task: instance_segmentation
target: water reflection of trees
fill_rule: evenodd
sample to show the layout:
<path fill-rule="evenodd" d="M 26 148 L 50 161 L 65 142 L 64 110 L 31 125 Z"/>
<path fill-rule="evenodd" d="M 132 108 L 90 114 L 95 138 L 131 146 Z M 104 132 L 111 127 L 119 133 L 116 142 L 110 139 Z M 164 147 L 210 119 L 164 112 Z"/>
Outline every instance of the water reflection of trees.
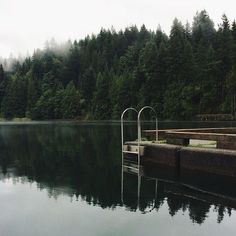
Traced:
<path fill-rule="evenodd" d="M 211 208 L 218 212 L 218 220 L 219 224 L 223 219 L 225 214 L 231 215 L 231 208 L 228 208 L 221 204 L 199 199 L 196 193 L 187 191 L 181 187 L 181 186 L 163 181 L 158 181 L 157 192 L 156 199 L 154 196 L 154 183 L 144 179 L 144 183 L 141 188 L 141 196 L 139 205 L 137 201 L 137 177 L 128 177 L 125 183 L 128 190 L 126 194 L 124 203 L 121 202 L 120 193 L 120 141 L 119 126 L 100 125 L 95 126 L 91 125 L 70 125 L 59 125 L 0 127 L 0 165 L 2 169 L 2 173 L 1 179 L 8 178 L 13 178 L 15 181 L 36 182 L 38 189 L 47 189 L 49 197 L 57 198 L 60 194 L 66 194 L 73 198 L 81 199 L 93 205 L 99 205 L 103 208 L 112 208 L 123 205 L 130 211 L 135 211 L 139 210 L 144 213 L 152 209 L 154 205 L 154 211 L 158 211 L 164 203 L 167 203 L 170 215 L 174 216 L 179 212 L 188 212 L 189 216 L 193 222 L 200 224 L 206 219 Z M 127 134 L 130 138 L 133 135 L 131 131 Z"/>

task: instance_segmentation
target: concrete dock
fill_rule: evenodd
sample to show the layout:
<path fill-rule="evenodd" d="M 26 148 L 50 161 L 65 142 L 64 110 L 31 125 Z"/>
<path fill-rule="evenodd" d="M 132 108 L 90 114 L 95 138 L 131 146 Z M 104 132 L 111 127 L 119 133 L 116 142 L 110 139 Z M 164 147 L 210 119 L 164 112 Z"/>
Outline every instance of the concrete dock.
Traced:
<path fill-rule="evenodd" d="M 229 135 L 224 133 L 230 130 L 221 129 L 222 134 L 211 132 L 210 134 L 208 130 L 203 130 L 199 133 L 196 133 L 196 130 L 192 131 L 177 131 L 167 132 L 165 137 L 172 138 L 176 142 L 176 134 L 180 140 L 180 144 L 176 146 L 175 142 L 166 140 L 158 143 L 150 141 L 143 141 L 139 144 L 142 149 L 142 153 L 141 162 L 144 166 L 149 165 L 163 166 L 171 169 L 174 174 L 177 175 L 184 171 L 193 171 L 207 173 L 215 175 L 232 177 L 236 179 L 236 149 L 235 151 L 236 142 L 234 143 L 235 134 L 231 132 Z M 137 146 L 138 142 L 126 142 L 127 148 Z M 228 140 L 230 138 L 230 142 L 224 142 L 224 140 Z M 219 145 L 219 143 L 227 143 L 224 145 Z M 207 140 L 207 137 L 211 137 L 212 139 Z M 204 136 L 203 132 L 206 132 L 206 136 Z M 202 139 L 194 139 L 198 137 Z M 228 146 L 231 142 L 232 146 Z M 223 149 L 223 147 L 227 147 L 227 149 Z M 232 132 L 236 131 L 234 128 Z M 176 143 L 179 143 L 178 139 Z M 219 132 L 218 128 L 217 132 Z"/>

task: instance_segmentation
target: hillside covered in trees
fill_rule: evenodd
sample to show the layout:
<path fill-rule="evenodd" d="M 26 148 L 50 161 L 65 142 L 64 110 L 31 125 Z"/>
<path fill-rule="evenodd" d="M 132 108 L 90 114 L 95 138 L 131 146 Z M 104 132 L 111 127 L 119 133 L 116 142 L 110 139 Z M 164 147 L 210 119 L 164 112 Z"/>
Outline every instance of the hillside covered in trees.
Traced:
<path fill-rule="evenodd" d="M 58 45 L 52 41 L 46 45 L 44 50 L 36 50 L 32 56 L 27 58 L 22 62 L 15 62 L 9 71 L 4 65 L 0 65 L 0 93 L 1 117 L 7 118 L 20 117 L 27 117 L 38 120 L 49 119 L 95 119 L 99 120 L 110 119 L 118 119 L 125 108 L 131 106 L 139 108 L 145 105 L 152 105 L 157 111 L 160 119 L 192 119 L 198 114 L 230 113 L 234 115 L 235 111 L 236 73 L 236 22 L 230 22 L 224 14 L 221 24 L 216 28 L 206 11 L 200 11 L 194 18 L 192 25 L 188 24 L 184 25 L 176 19 L 174 20 L 169 37 L 160 28 L 155 31 L 147 30 L 144 25 L 139 29 L 135 26 L 127 28 L 122 31 L 117 32 L 113 29 L 109 30 L 102 29 L 98 35 L 89 36 L 82 40 L 67 43 L 63 45 Z"/>

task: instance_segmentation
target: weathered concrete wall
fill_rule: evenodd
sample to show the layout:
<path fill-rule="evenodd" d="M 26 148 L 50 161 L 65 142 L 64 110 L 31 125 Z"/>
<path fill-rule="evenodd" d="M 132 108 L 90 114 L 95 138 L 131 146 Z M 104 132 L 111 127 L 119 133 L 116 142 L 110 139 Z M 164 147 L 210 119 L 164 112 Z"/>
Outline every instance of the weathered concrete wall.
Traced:
<path fill-rule="evenodd" d="M 221 149 L 225 149 L 236 150 L 236 142 L 227 142 L 223 140 L 224 141 L 218 141 L 217 144 L 217 148 Z"/>
<path fill-rule="evenodd" d="M 198 171 L 202 171 L 210 173 L 229 176 L 236 177 L 236 151 L 213 149 L 190 148 L 181 148 L 180 153 L 180 170 L 182 169 L 186 169 Z"/>
<path fill-rule="evenodd" d="M 141 162 L 144 166 L 147 165 L 154 165 L 165 166 L 173 169 L 174 173 L 180 175 L 184 170 L 191 171 L 195 171 L 224 176 L 232 177 L 236 178 L 236 151 L 231 150 L 227 150 L 206 148 L 202 148 L 186 147 L 168 144 L 154 144 L 149 143 L 140 145 L 144 147 L 144 156 L 141 157 Z M 136 145 L 134 142 L 129 145 Z"/>
<path fill-rule="evenodd" d="M 148 161 L 150 161 L 154 163 L 159 164 L 165 165 L 176 168 L 179 168 L 179 151 L 181 148 L 181 146 L 170 145 L 166 144 L 147 144 L 146 146 L 145 144 L 144 158 L 143 158 L 145 162 Z"/>

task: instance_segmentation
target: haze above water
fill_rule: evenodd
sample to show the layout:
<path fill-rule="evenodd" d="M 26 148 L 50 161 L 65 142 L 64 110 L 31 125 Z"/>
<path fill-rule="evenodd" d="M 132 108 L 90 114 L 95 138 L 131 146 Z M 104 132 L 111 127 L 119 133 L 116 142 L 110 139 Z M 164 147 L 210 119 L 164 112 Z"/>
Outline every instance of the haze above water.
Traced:
<path fill-rule="evenodd" d="M 140 0 L 102 0 L 98 1 L 92 0 L 83 1 L 71 0 L 43 0 L 39 1 L 25 0 L 1 0 L 0 5 L 0 22 L 3 22 L 0 26 L 0 50 L 2 58 L 8 57 L 12 52 L 15 57 L 19 54 L 26 55 L 28 51 L 31 55 L 37 48 L 44 48 L 46 40 L 54 38 L 59 42 L 64 42 L 68 40 L 83 39 L 86 35 L 98 34 L 101 28 L 111 28 L 112 26 L 118 31 L 132 25 L 140 26 L 144 24 L 150 29 L 155 31 L 159 24 L 168 35 L 173 21 L 176 16 L 184 25 L 187 21 L 192 23 L 192 19 L 196 12 L 206 9 L 213 20 L 217 24 L 221 23 L 221 18 L 224 12 L 232 22 L 235 17 L 235 10 L 236 4 L 234 0 L 220 1 L 216 1 L 210 0 L 206 1 L 202 0 L 194 1 L 185 0 L 173 1 L 151 0 L 146 1 Z"/>
<path fill-rule="evenodd" d="M 97 235 L 192 235 L 236 235 L 235 225 L 236 219 L 234 186 L 230 189 L 225 190 L 214 188 L 214 192 L 218 192 L 225 198 L 204 194 L 175 180 L 159 179 L 147 176 L 142 177 L 141 196 L 140 202 L 137 204 L 137 179 L 135 175 L 125 174 L 124 183 L 125 189 L 122 203 L 120 172 L 121 172 L 120 131 L 119 124 L 92 123 L 88 124 L 63 122 L 55 123 L 43 123 L 33 123 L 20 125 L 8 123 L 1 123 L 0 130 L 0 221 L 0 235 L 9 236 L 22 235 L 86 235 L 90 236 Z M 199 127 L 230 126 L 236 124 L 230 123 L 161 123 L 159 128 Z M 134 126 L 127 126 L 126 139 L 133 140 L 137 134 Z"/>

